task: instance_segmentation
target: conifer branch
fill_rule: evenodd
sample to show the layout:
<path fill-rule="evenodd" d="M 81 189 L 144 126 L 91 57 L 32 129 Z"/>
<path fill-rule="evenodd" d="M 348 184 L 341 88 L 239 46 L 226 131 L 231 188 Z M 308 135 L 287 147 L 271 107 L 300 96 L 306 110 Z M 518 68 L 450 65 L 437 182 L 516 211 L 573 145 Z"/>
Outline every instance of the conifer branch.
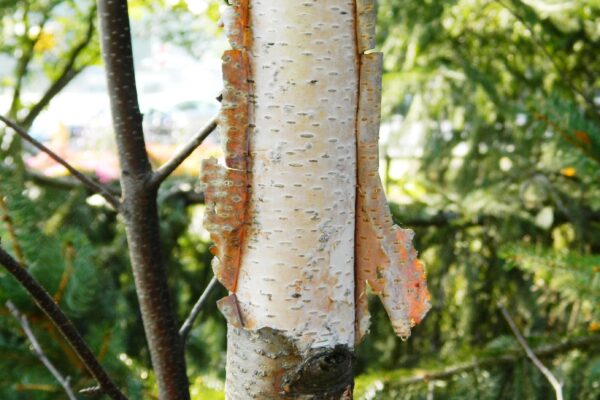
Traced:
<path fill-rule="evenodd" d="M 43 144 L 35 139 L 22 128 L 12 121 L 0 115 L 0 120 L 15 131 L 20 136 L 25 140 L 46 154 L 64 167 L 76 178 L 94 192 L 102 195 L 116 210 L 120 210 L 120 201 L 104 186 L 92 180 L 79 171 L 58 155 Z"/>
<path fill-rule="evenodd" d="M 71 400 L 77 400 L 77 399 L 70 385 L 69 378 L 65 378 L 61 374 L 47 357 L 41 347 L 29 325 L 27 318 L 19 312 L 17 308 L 11 301 L 7 301 L 6 306 L 14 317 L 18 322 L 32 345 L 33 352 L 63 388 L 67 396 Z"/>
<path fill-rule="evenodd" d="M 179 333 L 184 344 L 186 340 L 195 320 L 198 316 L 202 308 L 206 302 L 210 294 L 218 284 L 217 276 L 213 276 L 213 277 L 204 291 L 192 309 L 189 315 L 181 327 Z"/>
<path fill-rule="evenodd" d="M 29 294 L 34 300 L 38 306 L 48 317 L 56 327 L 58 329 L 90 373 L 97 381 L 105 394 L 115 400 L 126 400 L 125 396 L 112 381 L 102 366 L 97 360 L 89 347 L 75 326 L 58 305 L 54 301 L 52 297 L 28 271 L 24 268 L 9 254 L 0 246 L 0 263 L 20 284 Z"/>
<path fill-rule="evenodd" d="M 471 362 L 461 363 L 441 369 L 423 371 L 413 376 L 404 378 L 398 378 L 392 374 L 385 376 L 381 379 L 384 384 L 389 384 L 395 388 L 437 380 L 443 381 L 471 371 L 495 367 L 508 364 L 515 363 L 523 357 L 521 352 L 511 352 L 497 357 L 491 357 L 479 359 Z M 546 357 L 550 357 L 576 349 L 583 349 L 600 345 L 600 335 L 593 335 L 585 337 L 566 340 L 561 343 L 542 347 L 534 351 L 537 357 L 541 358 Z"/>
<path fill-rule="evenodd" d="M 174 172 L 176 168 L 184 162 L 203 142 L 217 127 L 217 116 L 215 116 L 187 143 L 167 162 L 153 173 L 153 175 L 150 181 L 150 186 L 155 187 L 159 186 L 168 176 Z"/>
<path fill-rule="evenodd" d="M 521 346 L 524 350 L 527 356 L 546 378 L 552 386 L 555 391 L 557 400 L 563 400 L 562 385 L 550 370 L 541 362 L 529 345 L 519 330 L 515 322 L 504 305 L 500 304 L 499 307 L 504 318 L 507 322 L 514 335 Z"/>
<path fill-rule="evenodd" d="M 512 7 L 503 0 L 497 0 L 497 2 L 511 14 L 520 22 L 521 22 L 530 34 L 534 42 L 542 51 L 548 60 L 550 61 L 554 68 L 559 74 L 562 80 L 564 80 L 571 91 L 582 98 L 584 102 L 588 105 L 590 109 L 596 116 L 600 116 L 597 106 L 592 96 L 587 94 L 573 82 L 564 64 L 559 62 L 547 48 L 545 44 L 528 21 L 522 16 Z M 522 6 L 524 4 L 520 2 Z"/>

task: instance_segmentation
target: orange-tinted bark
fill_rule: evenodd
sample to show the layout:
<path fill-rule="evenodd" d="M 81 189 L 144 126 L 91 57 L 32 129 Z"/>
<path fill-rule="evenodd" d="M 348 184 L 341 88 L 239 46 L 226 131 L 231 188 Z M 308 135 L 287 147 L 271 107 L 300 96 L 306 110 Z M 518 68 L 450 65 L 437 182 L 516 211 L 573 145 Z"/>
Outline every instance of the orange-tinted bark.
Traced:
<path fill-rule="evenodd" d="M 357 216 L 356 235 L 356 292 L 356 342 L 358 343 L 368 331 L 369 315 L 366 290 L 368 285 L 380 298 L 390 318 L 395 331 L 400 337 L 408 337 L 413 326 L 422 320 L 430 307 L 430 296 L 427 288 L 424 270 L 412 244 L 413 232 L 394 225 L 379 175 L 378 137 L 380 117 L 382 56 L 377 53 L 362 55 L 360 82 L 360 91 L 357 134 L 358 164 Z"/>
<path fill-rule="evenodd" d="M 241 246 L 244 235 L 244 222 L 246 213 L 247 195 L 247 171 L 228 169 L 218 165 L 216 159 L 210 159 L 203 162 L 201 179 L 205 186 L 205 199 L 206 207 L 204 223 L 205 228 L 211 233 L 211 238 L 215 245 L 211 250 L 216 257 L 213 260 L 213 270 L 220 282 L 230 291 L 235 291 L 236 284 L 241 254 Z"/>
<path fill-rule="evenodd" d="M 248 81 L 249 65 L 246 52 L 239 50 L 227 50 L 223 56 L 223 74 L 225 86 L 222 95 L 222 106 L 219 121 L 219 126 L 223 135 L 223 140 L 225 155 L 225 160 L 227 167 L 240 170 L 247 170 L 248 162 L 248 139 L 249 119 L 249 107 L 250 85 Z"/>

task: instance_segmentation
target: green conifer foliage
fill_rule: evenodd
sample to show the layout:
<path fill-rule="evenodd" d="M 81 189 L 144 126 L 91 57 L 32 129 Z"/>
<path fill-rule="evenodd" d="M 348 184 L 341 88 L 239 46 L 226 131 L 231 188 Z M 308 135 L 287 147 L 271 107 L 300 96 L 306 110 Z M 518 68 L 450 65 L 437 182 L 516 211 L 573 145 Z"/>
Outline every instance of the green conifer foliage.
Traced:
<path fill-rule="evenodd" d="M 384 0 L 380 2 L 380 47 L 386 52 L 384 114 L 397 121 L 386 146 L 391 164 L 388 186 L 400 204 L 391 208 L 399 224 L 417 228 L 418 248 L 426 263 L 434 310 L 407 344 L 390 341 L 384 326 L 374 322 L 373 332 L 359 358 L 370 366 L 358 383 L 358 398 L 407 399 L 436 398 L 553 399 L 553 389 L 535 367 L 524 356 L 501 362 L 509 354 L 523 354 L 498 310 L 498 302 L 504 301 L 532 347 L 541 351 L 555 345 L 584 339 L 593 341 L 580 348 L 560 349 L 542 359 L 564 384 L 565 399 L 593 398 L 600 394 L 600 388 L 589 383 L 597 366 L 599 320 L 598 307 L 600 236 L 599 134 L 600 108 L 598 102 L 600 67 L 600 3 L 579 1 L 539 2 L 516 0 L 487 1 L 473 0 L 423 1 Z M 428 381 L 406 384 L 406 379 L 428 372 L 452 371 L 455 367 L 481 360 L 479 367 Z M 395 162 L 394 154 L 406 154 L 398 143 L 422 132 L 423 152 Z M 393 369 L 389 376 L 375 371 Z"/>

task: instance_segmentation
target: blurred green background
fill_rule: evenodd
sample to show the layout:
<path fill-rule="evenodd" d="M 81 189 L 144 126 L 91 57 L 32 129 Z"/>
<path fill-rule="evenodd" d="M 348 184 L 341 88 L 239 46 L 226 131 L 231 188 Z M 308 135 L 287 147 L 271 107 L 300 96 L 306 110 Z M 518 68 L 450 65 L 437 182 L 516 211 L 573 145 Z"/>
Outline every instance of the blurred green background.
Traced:
<path fill-rule="evenodd" d="M 426 264 L 433 308 L 406 343 L 395 337 L 379 301 L 372 301 L 373 330 L 358 351 L 356 399 L 554 399 L 553 388 L 522 352 L 498 308 L 504 303 L 528 341 L 563 384 L 564 399 L 599 399 L 600 391 L 600 0 L 422 0 L 379 0 L 378 48 L 385 52 L 384 96 L 381 152 L 383 177 L 396 223 L 416 230 L 416 246 Z M 15 254 L 21 251 L 32 272 L 72 317 L 100 359 L 133 400 L 157 398 L 135 296 L 122 224 L 108 206 L 0 127 L 0 234 L 3 244 Z M 117 189 L 110 124 L 92 0 L 0 0 L 0 112 L 18 121 L 81 168 Z M 219 2 L 204 0 L 130 1 L 141 101 L 152 159 L 158 164 L 217 109 L 214 100 L 219 90 L 219 56 L 226 43 L 217 27 Z M 0 270 L 0 399 L 62 399 L 62 390 L 32 353 L 24 334 L 3 304 L 10 298 L 28 318 L 47 355 L 78 389 L 94 384 L 53 327 L 11 278 Z M 216 136 L 160 192 L 162 236 L 179 317 L 182 321 L 211 278 L 209 240 L 201 227 L 202 205 L 195 174 L 201 158 L 219 151 Z M 219 288 L 201 314 L 186 349 L 194 399 L 222 399 L 225 352 L 225 322 L 213 303 L 225 293 Z"/>

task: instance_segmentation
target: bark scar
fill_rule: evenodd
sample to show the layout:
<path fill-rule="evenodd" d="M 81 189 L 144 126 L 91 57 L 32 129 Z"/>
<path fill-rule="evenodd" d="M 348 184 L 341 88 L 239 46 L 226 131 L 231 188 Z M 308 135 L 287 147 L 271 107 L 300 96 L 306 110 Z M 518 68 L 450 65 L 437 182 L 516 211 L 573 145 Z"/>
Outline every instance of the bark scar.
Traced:
<path fill-rule="evenodd" d="M 380 118 L 381 97 L 382 53 L 371 53 L 362 55 L 361 62 L 359 105 L 357 123 L 357 147 L 358 177 L 357 203 L 355 271 L 356 285 L 355 297 L 356 305 L 356 345 L 367 333 L 370 319 L 366 290 L 368 285 L 380 298 L 390 318 L 396 334 L 404 339 L 410 336 L 412 327 L 420 322 L 431 307 L 424 269 L 412 244 L 414 233 L 394 225 L 378 172 L 379 166 L 378 141 Z"/>

